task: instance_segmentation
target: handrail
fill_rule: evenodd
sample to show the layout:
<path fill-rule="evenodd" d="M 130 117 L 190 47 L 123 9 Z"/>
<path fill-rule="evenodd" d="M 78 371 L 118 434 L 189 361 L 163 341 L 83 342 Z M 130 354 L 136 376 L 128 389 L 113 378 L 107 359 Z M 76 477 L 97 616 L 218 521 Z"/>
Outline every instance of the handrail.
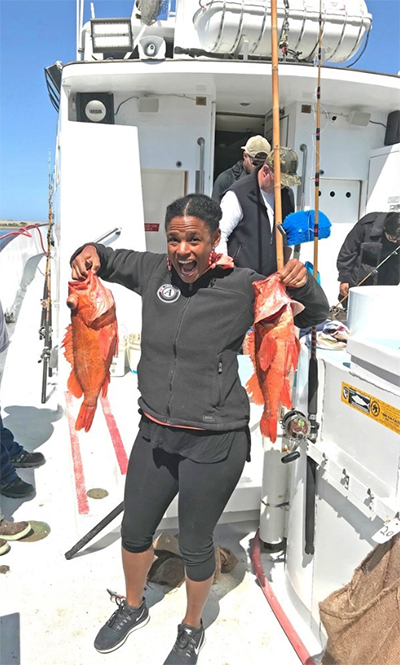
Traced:
<path fill-rule="evenodd" d="M 305 200 L 305 188 L 306 178 L 307 162 L 308 150 L 306 144 L 302 143 L 300 146 L 300 149 L 303 153 L 302 171 L 301 178 L 301 185 L 299 190 L 298 188 L 297 205 L 298 209 L 304 210 Z"/>
<path fill-rule="evenodd" d="M 116 228 L 110 230 L 95 240 L 94 242 L 99 243 L 106 239 L 106 238 L 115 234 L 116 235 L 120 235 L 122 231 L 122 227 L 114 227 Z"/>
<path fill-rule="evenodd" d="M 205 182 L 205 175 L 204 166 L 205 160 L 204 156 L 205 152 L 205 140 L 202 136 L 197 139 L 197 143 L 200 147 L 200 157 L 199 172 L 198 189 L 198 193 L 204 194 Z"/>

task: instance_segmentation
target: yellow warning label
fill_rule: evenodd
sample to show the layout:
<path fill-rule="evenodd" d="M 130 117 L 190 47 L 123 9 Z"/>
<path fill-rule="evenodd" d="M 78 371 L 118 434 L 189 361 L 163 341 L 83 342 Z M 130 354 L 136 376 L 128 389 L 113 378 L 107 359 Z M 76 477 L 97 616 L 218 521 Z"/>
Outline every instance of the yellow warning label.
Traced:
<path fill-rule="evenodd" d="M 400 409 L 394 407 L 381 400 L 370 395 L 348 384 L 342 382 L 341 401 L 383 425 L 396 433 L 400 434 Z"/>

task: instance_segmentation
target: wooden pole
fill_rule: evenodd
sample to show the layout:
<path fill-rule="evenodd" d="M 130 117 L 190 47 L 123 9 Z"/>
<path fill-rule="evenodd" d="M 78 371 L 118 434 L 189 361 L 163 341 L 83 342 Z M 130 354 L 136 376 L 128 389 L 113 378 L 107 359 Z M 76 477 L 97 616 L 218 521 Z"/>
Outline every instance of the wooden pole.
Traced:
<path fill-rule="evenodd" d="M 274 161 L 274 207 L 275 223 L 276 245 L 277 269 L 279 270 L 284 267 L 283 239 L 278 227 L 282 222 L 281 187 L 280 148 L 280 124 L 279 101 L 278 64 L 278 41 L 277 18 L 277 0 L 271 0 L 271 45 L 272 67 L 272 98 L 273 120 L 273 139 Z"/>

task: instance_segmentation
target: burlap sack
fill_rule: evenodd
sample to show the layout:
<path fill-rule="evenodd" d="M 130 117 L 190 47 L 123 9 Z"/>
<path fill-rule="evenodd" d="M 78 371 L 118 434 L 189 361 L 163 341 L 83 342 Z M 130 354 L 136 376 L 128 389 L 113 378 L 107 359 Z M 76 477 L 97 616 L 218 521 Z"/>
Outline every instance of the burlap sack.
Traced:
<path fill-rule="evenodd" d="M 331 594 L 319 605 L 321 619 L 328 636 L 328 640 L 322 665 L 400 665 L 400 533 L 389 541 L 376 547 L 355 570 L 352 581 L 343 588 Z"/>

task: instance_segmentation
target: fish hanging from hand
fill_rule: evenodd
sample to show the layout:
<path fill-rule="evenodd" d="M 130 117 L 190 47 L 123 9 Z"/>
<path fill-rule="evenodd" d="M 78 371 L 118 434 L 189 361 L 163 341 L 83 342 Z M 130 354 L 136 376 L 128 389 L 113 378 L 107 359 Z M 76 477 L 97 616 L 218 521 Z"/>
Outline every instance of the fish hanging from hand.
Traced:
<path fill-rule="evenodd" d="M 68 327 L 63 342 L 65 357 L 71 363 L 72 368 L 67 385 L 69 392 L 77 398 L 84 397 L 75 425 L 75 429 L 89 431 L 92 424 L 100 392 L 105 398 L 110 380 L 109 369 L 114 355 L 118 353 L 118 337 L 114 298 L 111 291 L 103 286 L 98 277 L 89 270 L 87 279 L 83 281 L 72 281 L 68 282 L 69 290 L 67 304 L 71 311 L 71 323 Z"/>
<path fill-rule="evenodd" d="M 304 309 L 303 305 L 290 299 L 277 273 L 263 280 L 254 282 L 255 300 L 254 308 L 255 316 L 253 330 L 246 335 L 243 346 L 244 353 L 249 354 L 254 366 L 255 372 L 246 384 L 246 389 L 255 404 L 264 404 L 264 409 L 260 423 L 260 429 L 263 436 L 269 437 L 272 443 L 276 442 L 279 411 L 279 405 L 291 409 L 291 394 L 289 376 L 291 369 L 296 370 L 300 345 L 295 333 L 294 316 Z"/>

